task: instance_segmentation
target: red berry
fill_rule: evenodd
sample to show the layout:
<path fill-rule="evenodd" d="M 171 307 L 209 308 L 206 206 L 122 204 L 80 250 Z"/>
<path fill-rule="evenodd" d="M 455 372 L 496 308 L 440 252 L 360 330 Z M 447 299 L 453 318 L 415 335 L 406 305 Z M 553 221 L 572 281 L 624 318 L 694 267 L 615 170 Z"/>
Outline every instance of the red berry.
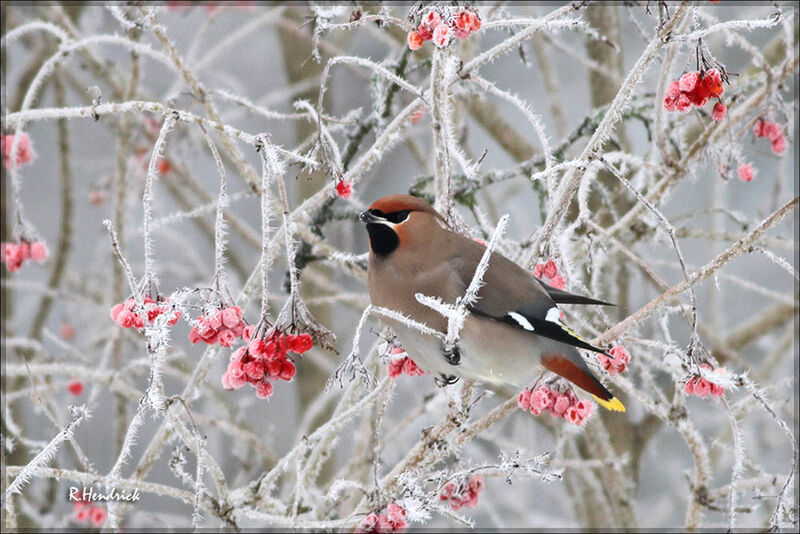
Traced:
<path fill-rule="evenodd" d="M 543 269 L 543 273 L 545 277 L 553 279 L 557 275 L 558 271 L 556 264 L 553 260 L 548 260 Z"/>
<path fill-rule="evenodd" d="M 83 383 L 77 380 L 73 380 L 68 383 L 67 388 L 70 393 L 75 396 L 78 396 L 82 394 L 84 388 Z"/>
<path fill-rule="evenodd" d="M 308 334 L 302 334 L 295 336 L 290 336 L 288 342 L 288 346 L 289 350 L 298 354 L 305 353 L 313 347 L 313 338 Z"/>
<path fill-rule="evenodd" d="M 550 281 L 549 285 L 554 288 L 557 289 L 564 289 L 566 285 L 564 278 L 559 275 L 557 275 L 550 279 Z"/>
<path fill-rule="evenodd" d="M 472 24 L 470 30 L 474 32 L 480 30 L 482 23 L 481 19 L 480 18 L 477 14 L 478 13 L 473 13 L 473 17 Z"/>
<path fill-rule="evenodd" d="M 426 41 L 431 40 L 433 35 L 433 30 L 423 23 L 419 25 L 418 29 L 418 33 L 423 42 Z"/>
<path fill-rule="evenodd" d="M 284 359 L 281 364 L 281 369 L 279 375 L 282 380 L 289 381 L 295 376 L 296 372 L 296 368 L 294 364 L 288 360 Z"/>
<path fill-rule="evenodd" d="M 437 11 L 432 9 L 424 17 L 422 23 L 426 26 L 432 30 L 436 28 L 440 25 L 442 21 L 441 17 Z"/>
<path fill-rule="evenodd" d="M 441 24 L 435 28 L 433 35 L 433 41 L 436 46 L 440 48 L 444 48 L 449 43 L 450 39 L 450 31 L 447 25 Z"/>
<path fill-rule="evenodd" d="M 30 246 L 30 256 L 32 260 L 39 262 L 43 261 L 46 257 L 48 252 L 45 243 L 41 241 L 35 241 Z"/>
<path fill-rule="evenodd" d="M 390 361 L 387 371 L 388 376 L 394 378 L 402 374 L 403 366 L 403 362 L 404 358 L 398 358 Z"/>
<path fill-rule="evenodd" d="M 348 198 L 352 195 L 353 189 L 352 183 L 348 181 L 339 181 L 336 186 L 336 191 L 339 196 L 343 198 Z"/>
<path fill-rule="evenodd" d="M 253 380 L 260 380 L 264 378 L 265 371 L 264 364 L 259 360 L 254 360 L 243 365 L 244 371 L 248 379 Z"/>
<path fill-rule="evenodd" d="M 403 363 L 403 371 L 406 375 L 413 376 L 421 376 L 425 374 L 416 364 L 410 357 L 405 357 Z"/>
<path fill-rule="evenodd" d="M 518 406 L 524 410 L 528 410 L 530 407 L 531 392 L 526 389 L 519 393 L 518 400 Z"/>
<path fill-rule="evenodd" d="M 696 71 L 692 72 L 689 72 L 681 76 L 679 80 L 679 87 L 682 92 L 687 93 L 693 91 L 697 85 L 700 79 L 700 73 Z"/>
<path fill-rule="evenodd" d="M 85 522 L 90 519 L 91 513 L 90 507 L 84 506 L 80 508 L 75 508 L 74 513 L 74 517 L 76 521 L 81 522 Z"/>
<path fill-rule="evenodd" d="M 103 525 L 107 517 L 107 512 L 105 508 L 97 506 L 90 509 L 90 518 L 92 523 L 95 527 L 99 527 Z"/>
<path fill-rule="evenodd" d="M 30 163 L 34 156 L 34 152 L 32 148 L 30 139 L 27 133 L 21 131 L 17 145 L 16 158 L 16 165 L 20 165 Z M 11 151 L 15 136 L 13 135 L 0 135 L 0 151 L 2 154 L 4 167 L 10 170 L 12 166 L 11 159 Z"/>
<path fill-rule="evenodd" d="M 675 107 L 678 112 L 682 113 L 688 111 L 692 106 L 692 102 L 686 94 L 682 93 L 676 101 Z"/>
<path fill-rule="evenodd" d="M 719 97 L 724 91 L 720 74 L 714 69 L 710 69 L 705 72 L 702 83 L 712 97 Z"/>
<path fill-rule="evenodd" d="M 249 341 L 247 348 L 251 356 L 260 358 L 264 357 L 267 353 L 267 343 L 263 339 L 257 338 Z"/>
<path fill-rule="evenodd" d="M 749 182 L 753 179 L 754 175 L 754 170 L 752 166 L 748 163 L 741 163 L 738 168 L 738 173 L 739 179 L 743 182 Z"/>
<path fill-rule="evenodd" d="M 716 121 L 722 121 L 726 115 L 727 109 L 726 105 L 721 102 L 715 103 L 712 113 L 712 118 Z"/>
<path fill-rule="evenodd" d="M 471 26 L 471 22 L 470 13 L 467 11 L 463 11 L 456 17 L 456 26 L 460 29 L 469 31 Z"/>
<path fill-rule="evenodd" d="M 415 31 L 411 31 L 408 35 L 408 45 L 411 50 L 416 50 L 422 47 L 424 41 L 422 37 L 419 32 Z"/>
<path fill-rule="evenodd" d="M 169 173 L 171 169 L 171 165 L 167 160 L 163 159 L 159 159 L 157 163 L 157 168 L 160 174 L 164 175 Z"/>
<path fill-rule="evenodd" d="M 236 339 L 235 335 L 230 329 L 224 328 L 219 331 L 217 340 L 221 346 L 227 348 L 232 346 Z"/>
<path fill-rule="evenodd" d="M 775 122 L 770 122 L 766 121 L 762 129 L 764 137 L 765 137 L 771 142 L 783 135 L 780 125 Z"/>
<path fill-rule="evenodd" d="M 786 144 L 785 137 L 781 135 L 771 142 L 772 149 L 775 154 L 780 154 L 784 152 L 786 148 Z"/>
<path fill-rule="evenodd" d="M 272 395 L 273 391 L 273 385 L 269 382 L 259 382 L 256 386 L 256 391 L 257 397 L 261 399 L 265 399 Z"/>
<path fill-rule="evenodd" d="M 669 84 L 666 92 L 665 97 L 668 97 L 672 99 L 677 99 L 681 92 L 680 85 L 678 81 L 674 81 Z"/>
<path fill-rule="evenodd" d="M 61 338 L 67 341 L 71 341 L 75 336 L 75 330 L 73 326 L 69 323 L 65 323 L 60 326 L 59 334 Z"/>
<path fill-rule="evenodd" d="M 703 107 L 708 101 L 712 95 L 709 90 L 705 85 L 701 83 L 696 83 L 694 90 L 685 93 L 691 102 L 693 104 L 698 107 Z"/>
<path fill-rule="evenodd" d="M 671 97 L 667 95 L 664 97 L 663 106 L 666 111 L 676 111 L 677 97 Z"/>

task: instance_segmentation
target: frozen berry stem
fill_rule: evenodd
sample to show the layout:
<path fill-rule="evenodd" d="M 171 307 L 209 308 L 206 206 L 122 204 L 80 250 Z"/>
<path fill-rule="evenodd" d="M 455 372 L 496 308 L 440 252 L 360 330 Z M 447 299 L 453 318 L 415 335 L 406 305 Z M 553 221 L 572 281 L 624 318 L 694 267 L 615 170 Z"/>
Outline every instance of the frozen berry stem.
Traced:
<path fill-rule="evenodd" d="M 260 152 L 262 161 L 261 198 L 260 206 L 261 210 L 261 230 L 262 234 L 260 263 L 262 289 L 261 300 L 261 320 L 266 319 L 269 308 L 269 295 L 268 272 L 273 256 L 273 246 L 270 237 L 270 203 L 269 190 L 271 178 L 276 172 L 274 162 L 266 150 L 269 140 L 263 135 L 255 140 L 261 148 Z M 284 232 L 288 232 L 288 228 L 284 228 Z"/>
<path fill-rule="evenodd" d="M 157 287 L 157 278 L 154 271 L 152 238 L 150 227 L 152 223 L 153 181 L 157 179 L 157 170 L 159 158 L 163 157 L 166 136 L 177 121 L 177 117 L 173 112 L 165 116 L 153 149 L 148 167 L 142 202 L 144 210 L 143 225 L 145 269 L 143 280 L 143 290 L 149 292 L 152 286 Z"/>
<path fill-rule="evenodd" d="M 214 233 L 215 262 L 214 263 L 214 288 L 218 291 L 227 290 L 226 278 L 223 266 L 226 247 L 226 236 L 227 232 L 226 228 L 224 211 L 229 205 L 229 199 L 227 191 L 227 178 L 225 168 L 218 151 L 211 137 L 204 128 L 203 133 L 220 175 L 220 184 L 217 199 L 217 206 L 215 218 Z"/>

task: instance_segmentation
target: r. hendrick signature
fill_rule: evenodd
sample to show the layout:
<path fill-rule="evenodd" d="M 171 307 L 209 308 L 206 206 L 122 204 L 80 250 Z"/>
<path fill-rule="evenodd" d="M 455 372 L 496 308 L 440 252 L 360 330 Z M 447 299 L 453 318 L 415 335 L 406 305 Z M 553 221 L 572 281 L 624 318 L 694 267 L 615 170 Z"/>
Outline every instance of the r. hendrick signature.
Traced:
<path fill-rule="evenodd" d="M 140 494 L 138 489 L 126 492 L 118 492 L 115 487 L 108 493 L 103 493 L 95 491 L 92 487 L 83 487 L 81 493 L 81 488 L 75 487 L 70 487 L 69 492 L 69 497 L 70 501 L 92 502 L 101 501 L 122 501 L 135 502 L 140 499 Z"/>

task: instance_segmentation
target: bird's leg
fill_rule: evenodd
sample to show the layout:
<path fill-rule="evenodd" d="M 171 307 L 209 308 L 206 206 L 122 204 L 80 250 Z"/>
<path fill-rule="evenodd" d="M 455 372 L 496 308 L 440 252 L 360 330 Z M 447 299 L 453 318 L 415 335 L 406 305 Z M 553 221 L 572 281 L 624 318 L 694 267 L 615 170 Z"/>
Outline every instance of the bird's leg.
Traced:
<path fill-rule="evenodd" d="M 457 344 L 450 347 L 444 346 L 442 351 L 445 358 L 448 363 L 452 365 L 459 365 L 461 360 L 460 349 Z"/>

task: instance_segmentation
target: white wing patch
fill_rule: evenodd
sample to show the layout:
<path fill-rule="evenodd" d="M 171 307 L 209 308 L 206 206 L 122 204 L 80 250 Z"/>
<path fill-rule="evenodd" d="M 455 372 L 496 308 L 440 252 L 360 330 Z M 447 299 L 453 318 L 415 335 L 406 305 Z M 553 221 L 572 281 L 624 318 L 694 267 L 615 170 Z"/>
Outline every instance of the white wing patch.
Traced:
<path fill-rule="evenodd" d="M 524 329 L 528 331 L 534 331 L 534 328 L 528 320 L 523 316 L 516 312 L 510 312 L 508 315 L 513 319 Z"/>
<path fill-rule="evenodd" d="M 561 312 L 558 308 L 554 306 L 548 310 L 546 316 L 546 320 L 552 322 L 561 324 L 560 323 Z"/>

